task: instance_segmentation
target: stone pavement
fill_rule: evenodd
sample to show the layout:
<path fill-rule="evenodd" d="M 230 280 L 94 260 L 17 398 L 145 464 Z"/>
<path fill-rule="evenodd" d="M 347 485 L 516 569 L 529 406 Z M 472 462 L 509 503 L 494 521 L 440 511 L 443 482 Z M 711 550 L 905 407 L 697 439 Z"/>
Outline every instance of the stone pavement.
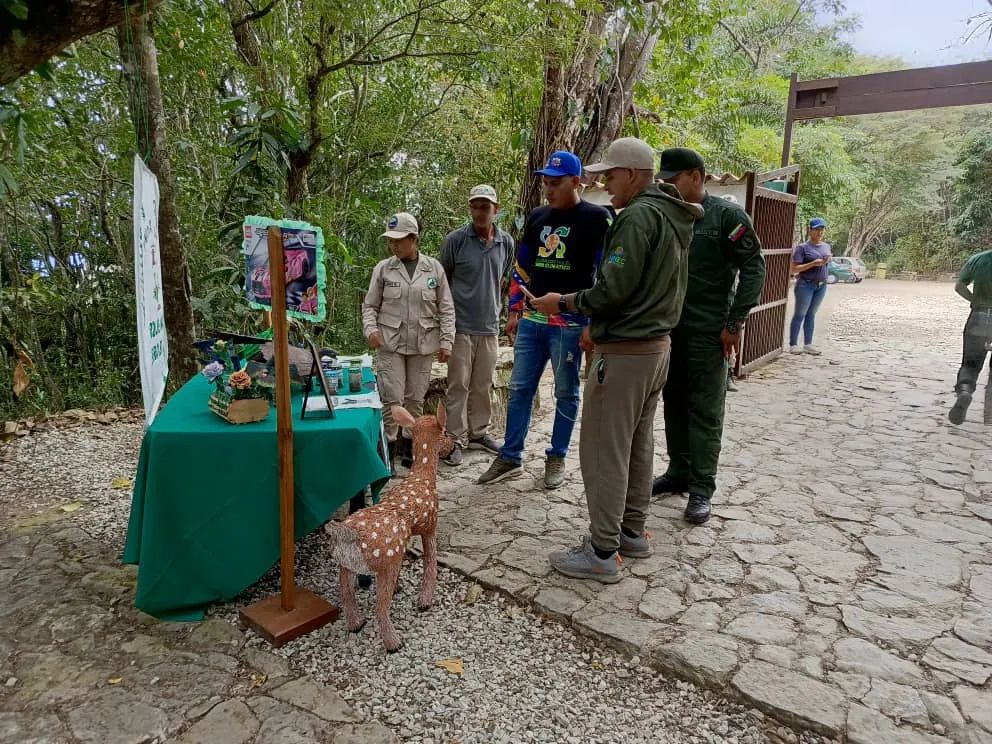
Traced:
<path fill-rule="evenodd" d="M 30 518 L 22 527 L 0 530 L 0 713 L 0 742 L 7 744 L 140 744 L 163 741 L 178 744 L 379 744 L 399 741 L 385 726 L 364 720 L 334 691 L 306 677 L 297 676 L 283 657 L 243 645 L 246 637 L 233 624 L 213 618 L 200 623 L 161 623 L 133 608 L 135 568 L 109 559 L 106 546 L 72 525 L 66 513 L 56 510 Z"/>
<path fill-rule="evenodd" d="M 441 546 L 444 563 L 570 623 L 581 632 L 625 648 L 663 669 L 739 697 L 787 722 L 857 744 L 947 742 L 992 743 L 992 430 L 982 427 L 980 399 L 966 424 L 956 429 L 946 419 L 966 308 L 947 285 L 870 282 L 829 289 L 832 317 L 821 319 L 824 357 L 787 356 L 754 375 L 730 396 L 715 515 L 707 525 L 691 528 L 681 520 L 682 498 L 657 500 L 648 520 L 656 555 L 646 560 L 627 560 L 624 581 L 609 587 L 553 574 L 545 557 L 552 550 L 575 543 L 588 526 L 575 445 L 568 459 L 572 481 L 557 491 L 542 490 L 543 452 L 550 438 L 550 403 L 532 423 L 525 476 L 486 488 L 474 483 L 490 459 L 470 451 L 462 468 L 442 470 Z M 663 471 L 663 421 L 659 414 L 656 430 L 658 472 Z"/>

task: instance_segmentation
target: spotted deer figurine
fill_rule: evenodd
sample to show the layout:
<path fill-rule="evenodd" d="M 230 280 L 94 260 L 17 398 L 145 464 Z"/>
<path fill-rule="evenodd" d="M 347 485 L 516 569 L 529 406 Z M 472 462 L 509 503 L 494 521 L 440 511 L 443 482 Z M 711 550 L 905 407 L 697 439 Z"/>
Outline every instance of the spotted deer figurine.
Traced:
<path fill-rule="evenodd" d="M 432 603 L 437 577 L 436 527 L 438 515 L 437 477 L 438 459 L 450 455 L 455 442 L 445 431 L 446 414 L 443 405 L 439 405 L 436 416 L 425 415 L 416 419 L 404 408 L 395 405 L 391 410 L 396 424 L 412 429 L 414 463 L 407 478 L 390 489 L 380 502 L 354 513 L 342 522 L 330 522 L 324 527 L 330 541 L 332 555 L 340 567 L 340 595 L 349 631 L 358 632 L 366 621 L 360 616 L 355 593 L 355 574 L 374 574 L 376 578 L 376 595 L 375 612 L 384 646 L 388 652 L 398 651 L 402 643 L 391 622 L 390 606 L 398 581 L 408 541 L 412 535 L 420 535 L 423 547 L 424 575 L 418 602 L 419 609 L 426 610 Z"/>

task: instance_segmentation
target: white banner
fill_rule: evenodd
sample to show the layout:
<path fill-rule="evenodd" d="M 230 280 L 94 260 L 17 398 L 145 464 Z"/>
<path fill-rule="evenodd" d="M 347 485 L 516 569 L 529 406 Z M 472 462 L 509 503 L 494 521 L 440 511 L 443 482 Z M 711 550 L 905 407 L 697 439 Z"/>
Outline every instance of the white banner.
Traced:
<path fill-rule="evenodd" d="M 168 373 L 168 347 L 163 304 L 158 224 L 159 204 L 159 189 L 156 177 L 137 155 L 134 161 L 134 241 L 137 330 L 140 374 L 145 412 L 145 426 L 150 426 L 164 395 Z"/>

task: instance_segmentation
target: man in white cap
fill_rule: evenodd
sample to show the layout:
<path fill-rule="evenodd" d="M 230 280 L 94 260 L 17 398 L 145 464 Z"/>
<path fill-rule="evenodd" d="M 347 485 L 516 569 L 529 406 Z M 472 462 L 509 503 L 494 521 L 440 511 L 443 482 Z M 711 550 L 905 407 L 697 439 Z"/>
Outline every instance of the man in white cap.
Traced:
<path fill-rule="evenodd" d="M 514 240 L 494 223 L 499 206 L 496 189 L 483 183 L 472 188 L 468 199 L 471 221 L 447 234 L 442 244 L 440 256 L 453 296 L 456 319 L 456 335 L 448 367 L 448 382 L 446 406 L 448 430 L 457 444 L 445 461 L 448 465 L 461 465 L 463 447 L 498 453 L 502 444 L 487 432 L 491 421 L 491 384 L 498 357 L 498 338 L 502 283 L 507 276 L 514 254 Z"/>
<path fill-rule="evenodd" d="M 666 184 L 654 184 L 654 154 L 647 142 L 629 137 L 612 142 L 602 162 L 587 167 L 587 171 L 603 173 L 606 186 L 618 214 L 609 231 L 595 286 L 570 294 L 549 293 L 531 302 L 541 312 L 578 310 L 591 317 L 590 332 L 596 347 L 584 393 L 580 442 L 580 461 L 590 519 L 590 533 L 578 546 L 549 555 L 552 567 L 567 576 L 614 583 L 621 579 L 618 555 L 644 559 L 653 553 L 644 531 L 651 494 L 654 445 L 653 427 L 658 400 L 667 376 L 671 330 L 678 324 L 686 288 L 688 250 L 693 234 L 693 223 L 703 215 L 702 207 L 683 201 L 676 188 Z"/>

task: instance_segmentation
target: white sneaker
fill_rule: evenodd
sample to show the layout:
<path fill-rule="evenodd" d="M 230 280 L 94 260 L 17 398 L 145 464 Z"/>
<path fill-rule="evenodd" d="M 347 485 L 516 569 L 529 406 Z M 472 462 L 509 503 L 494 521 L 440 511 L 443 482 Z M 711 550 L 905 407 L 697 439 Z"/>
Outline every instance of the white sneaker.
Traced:
<path fill-rule="evenodd" d="M 819 349 L 812 345 L 806 345 L 804 348 L 804 352 L 811 355 L 818 356 L 822 354 L 822 353 Z"/>
<path fill-rule="evenodd" d="M 803 348 L 797 345 L 793 345 L 789 347 L 789 352 L 792 354 L 799 354 L 803 352 Z"/>

